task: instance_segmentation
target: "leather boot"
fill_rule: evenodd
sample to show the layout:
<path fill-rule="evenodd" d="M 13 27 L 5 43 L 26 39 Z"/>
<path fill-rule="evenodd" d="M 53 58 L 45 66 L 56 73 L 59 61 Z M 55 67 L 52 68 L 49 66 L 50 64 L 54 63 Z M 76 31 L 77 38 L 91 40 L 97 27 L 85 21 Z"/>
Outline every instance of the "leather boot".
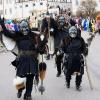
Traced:
<path fill-rule="evenodd" d="M 24 94 L 24 100 L 32 100 L 32 97 L 30 96 L 25 96 Z"/>
<path fill-rule="evenodd" d="M 23 89 L 19 89 L 17 95 L 18 98 L 21 98 L 22 94 L 22 91 L 26 88 L 21 88 Z"/>

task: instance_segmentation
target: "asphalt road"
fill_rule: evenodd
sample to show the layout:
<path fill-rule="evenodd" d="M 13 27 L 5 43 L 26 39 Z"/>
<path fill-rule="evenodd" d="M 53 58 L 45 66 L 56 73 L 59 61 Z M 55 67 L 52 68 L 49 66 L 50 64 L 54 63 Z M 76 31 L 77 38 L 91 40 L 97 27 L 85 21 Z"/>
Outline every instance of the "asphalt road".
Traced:
<path fill-rule="evenodd" d="M 92 73 L 94 72 L 90 70 L 91 75 L 94 87 L 94 90 L 91 91 L 87 77 L 86 71 L 85 70 L 85 75 L 83 77 L 82 87 L 82 91 L 80 92 L 76 91 L 75 86 L 75 76 L 72 77 L 71 86 L 70 90 L 69 88 L 68 90 L 65 85 L 65 81 L 63 73 L 62 73 L 61 77 L 57 78 L 56 75 L 56 68 L 54 62 L 54 58 L 50 59 L 52 60 L 46 61 L 48 66 L 46 76 L 44 83 L 46 90 L 42 96 L 39 92 L 38 90 L 35 94 L 35 90 L 33 86 L 33 92 L 32 94 L 33 100 L 74 100 L 100 100 L 100 77 L 97 77 L 96 74 Z M 0 54 L 0 64 L 1 68 L 0 73 L 0 100 L 23 100 L 23 96 L 21 99 L 18 99 L 16 96 L 16 92 L 17 92 L 14 86 L 13 85 L 13 80 L 15 76 L 15 71 L 14 67 L 10 64 L 13 59 L 14 59 L 14 55 L 8 52 Z"/>
<path fill-rule="evenodd" d="M 72 77 L 71 86 L 71 88 L 69 89 L 66 88 L 65 83 L 65 78 L 62 72 L 61 78 L 60 76 L 58 79 L 56 76 L 56 69 L 54 61 L 54 58 L 52 58 L 48 61 L 46 61 L 47 65 L 47 68 L 46 77 L 44 81 L 44 85 L 46 90 L 45 89 L 44 95 L 41 95 L 38 90 L 36 93 L 34 86 L 33 85 L 33 90 L 32 94 L 33 100 L 100 100 L 100 77 L 97 73 L 97 72 L 99 73 L 100 72 L 97 68 L 96 70 L 96 66 L 92 64 L 92 66 L 87 66 L 89 67 L 89 71 L 91 78 L 93 86 L 93 90 L 90 89 L 89 82 L 87 77 L 86 68 L 85 69 L 85 73 L 83 77 L 82 87 L 82 91 L 80 92 L 76 91 L 75 86 L 75 76 Z M 15 76 L 16 72 L 14 67 L 11 65 L 11 61 L 13 61 L 15 57 L 14 56 L 14 55 L 9 52 L 3 52 L 5 53 L 0 53 L 0 100 L 23 100 L 23 95 L 21 99 L 18 99 L 16 95 L 17 91 L 15 87 L 13 85 L 13 80 Z M 98 56 L 98 52 L 95 53 L 95 54 L 97 53 Z M 95 66 L 94 67 L 94 68 L 91 67 Z M 95 72 L 94 70 L 95 68 Z"/>

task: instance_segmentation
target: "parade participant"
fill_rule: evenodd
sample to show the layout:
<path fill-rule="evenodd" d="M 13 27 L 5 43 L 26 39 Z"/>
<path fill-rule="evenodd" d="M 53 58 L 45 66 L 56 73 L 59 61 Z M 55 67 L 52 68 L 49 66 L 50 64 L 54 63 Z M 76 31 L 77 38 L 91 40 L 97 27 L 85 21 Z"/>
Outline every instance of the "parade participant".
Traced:
<path fill-rule="evenodd" d="M 58 28 L 57 30 L 57 25 L 56 21 L 52 18 L 48 12 L 47 12 L 44 19 L 42 21 L 41 29 L 41 33 L 45 33 L 43 34 L 47 37 L 48 41 L 48 43 L 49 49 L 48 47 L 49 51 L 54 52 L 54 46 L 53 45 L 55 45 L 55 38 L 57 36 L 57 32 Z M 47 59 L 50 59 L 50 52 L 48 52 L 47 57 Z M 50 41 L 54 41 L 54 43 L 52 44 L 51 45 L 52 42 Z"/>
<path fill-rule="evenodd" d="M 60 77 L 61 73 L 61 65 L 63 56 L 63 52 L 59 49 L 61 48 L 56 48 L 54 54 L 52 55 L 56 55 L 55 60 L 56 65 L 57 69 L 57 72 L 56 77 Z"/>
<path fill-rule="evenodd" d="M 77 29 L 78 36 L 79 35 L 81 34 L 81 28 L 76 26 L 76 21 L 74 19 L 70 19 L 70 27 L 75 26 Z"/>
<path fill-rule="evenodd" d="M 85 43 L 83 39 L 80 34 L 82 33 L 79 34 L 76 27 L 74 26 L 72 26 L 69 30 L 69 37 L 66 38 L 67 41 L 65 45 L 64 43 L 62 50 L 63 49 L 64 52 L 67 56 L 66 65 L 65 67 L 66 71 L 65 76 L 66 80 L 66 84 L 67 88 L 70 88 L 70 84 L 71 76 L 74 74 L 76 74 L 76 88 L 77 90 L 81 90 L 80 86 L 82 81 L 82 77 L 84 73 L 84 62 L 82 54 L 86 55 L 85 56 L 87 55 L 87 51 Z"/>
<path fill-rule="evenodd" d="M 96 32 L 94 33 L 99 33 L 100 35 L 100 16 L 99 14 L 96 18 L 96 26 L 95 24 Z"/>
<path fill-rule="evenodd" d="M 19 31 L 15 31 L 15 33 L 13 30 L 13 34 L 11 31 L 7 30 L 4 24 L 4 21 L 2 20 L 0 20 L 0 23 L 2 27 L 3 31 L 2 31 L 4 35 L 16 41 L 16 44 L 19 52 L 17 58 L 16 72 L 16 76 L 23 78 L 26 77 L 26 90 L 24 96 L 24 100 L 32 100 L 31 94 L 32 92 L 33 83 L 33 79 L 36 79 L 37 85 L 39 81 L 38 74 L 38 59 L 37 59 L 39 51 L 40 51 L 38 45 L 38 36 L 34 33 L 32 33 L 29 26 L 27 21 L 26 20 L 22 20 L 19 25 L 19 29 L 20 27 Z M 25 89 L 23 88 L 22 88 L 18 90 L 17 97 L 20 98 L 22 94 L 22 91 Z"/>
<path fill-rule="evenodd" d="M 61 64 L 63 56 L 63 54 L 61 50 L 60 51 L 61 46 L 60 48 L 61 44 L 60 46 L 62 40 L 66 37 L 68 36 L 68 24 L 67 24 L 65 19 L 64 16 L 59 16 L 57 23 L 58 21 L 58 31 L 59 29 L 56 39 L 55 37 L 56 42 L 56 46 L 55 51 L 56 56 L 55 60 L 57 68 L 57 75 L 55 76 L 59 77 L 61 74 Z"/>

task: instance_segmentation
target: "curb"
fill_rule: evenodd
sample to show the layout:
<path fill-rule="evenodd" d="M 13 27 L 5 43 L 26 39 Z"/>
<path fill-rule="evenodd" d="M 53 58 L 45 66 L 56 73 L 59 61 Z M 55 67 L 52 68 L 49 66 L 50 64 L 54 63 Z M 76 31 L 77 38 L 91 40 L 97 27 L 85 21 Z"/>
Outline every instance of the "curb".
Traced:
<path fill-rule="evenodd" d="M 2 53 L 6 51 L 6 49 L 4 48 L 0 48 L 0 53 Z"/>

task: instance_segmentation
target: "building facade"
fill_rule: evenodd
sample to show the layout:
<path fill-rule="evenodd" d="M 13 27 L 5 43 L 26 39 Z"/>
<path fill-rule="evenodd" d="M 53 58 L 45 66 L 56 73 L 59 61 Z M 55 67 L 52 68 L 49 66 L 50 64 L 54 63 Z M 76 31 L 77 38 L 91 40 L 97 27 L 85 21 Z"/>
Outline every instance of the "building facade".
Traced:
<path fill-rule="evenodd" d="M 6 17 L 12 18 L 12 17 L 14 13 L 13 9 L 14 5 L 14 0 L 0 0 L 0 15 L 2 15 Z"/>
<path fill-rule="evenodd" d="M 9 19 L 16 18 L 28 17 L 37 13 L 42 13 L 42 11 L 47 10 L 47 1 L 33 0 L 35 1 L 31 0 L 0 0 L 0 15 L 3 15 L 4 17 Z"/>
<path fill-rule="evenodd" d="M 73 8 L 72 7 L 72 0 L 48 0 L 49 6 L 50 8 L 50 6 L 54 6 L 55 7 L 60 6 L 61 9 L 67 9 L 65 10 Z"/>
<path fill-rule="evenodd" d="M 28 17 L 35 14 L 35 15 L 39 13 L 41 13 L 47 11 L 48 8 L 52 6 L 55 7 L 60 6 L 60 8 L 66 9 L 73 8 L 71 7 L 72 5 L 72 0 L 47 0 L 49 1 L 45 0 L 0 0 L 0 15 L 2 15 L 7 18 L 12 18 L 10 19 L 15 18 Z"/>
<path fill-rule="evenodd" d="M 0 15 L 4 15 L 3 16 L 10 19 L 15 18 L 29 17 L 29 16 L 33 15 L 37 16 L 37 15 L 47 11 L 47 9 L 51 7 L 56 7 L 58 6 L 62 9 L 67 9 L 65 10 L 70 9 L 72 9 L 70 10 L 74 13 L 72 14 L 76 14 L 77 10 L 78 10 L 82 0 L 0 0 Z M 97 4 L 96 10 L 99 11 L 100 11 L 100 0 L 96 0 Z"/>

